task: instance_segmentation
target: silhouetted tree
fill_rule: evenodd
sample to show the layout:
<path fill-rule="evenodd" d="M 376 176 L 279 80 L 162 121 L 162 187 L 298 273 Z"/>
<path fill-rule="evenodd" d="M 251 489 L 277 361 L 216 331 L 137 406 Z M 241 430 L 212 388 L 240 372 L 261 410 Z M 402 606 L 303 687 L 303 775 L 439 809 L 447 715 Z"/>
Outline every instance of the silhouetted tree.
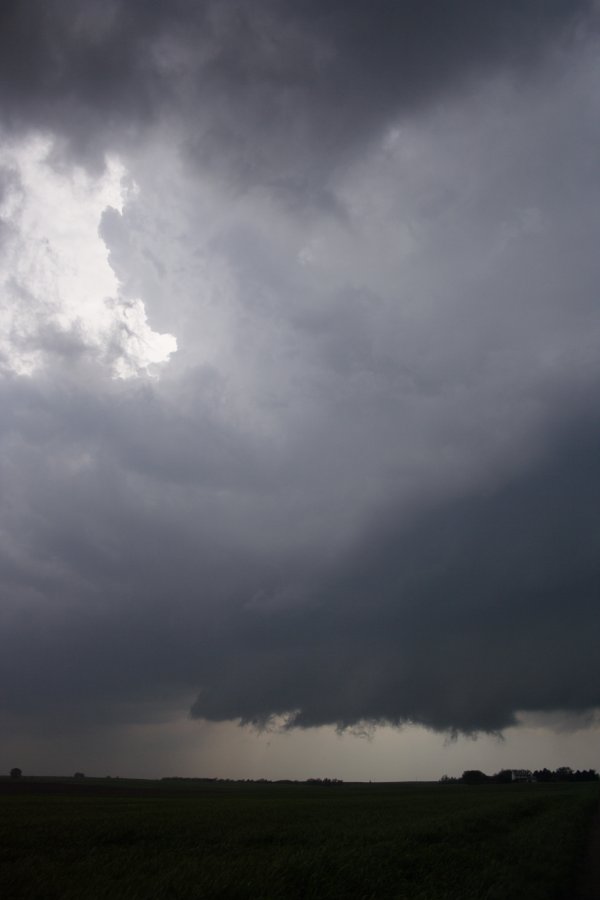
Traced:
<path fill-rule="evenodd" d="M 22 775 L 22 771 L 20 768 L 16 767 L 10 770 L 10 777 L 13 778 L 20 778 Z"/>
<path fill-rule="evenodd" d="M 467 784 L 475 784 L 492 783 L 505 784 L 524 781 L 546 783 L 571 782 L 581 782 L 600 781 L 600 776 L 595 769 L 581 770 L 574 770 L 567 766 L 557 768 L 554 772 L 546 768 L 533 771 L 523 769 L 503 770 L 489 776 L 479 770 L 466 770 L 459 779 L 452 778 L 447 775 L 442 776 L 440 782 L 445 784 L 456 782 Z"/>
<path fill-rule="evenodd" d="M 480 784 L 488 782 L 490 780 L 489 777 L 479 770 L 465 770 L 462 776 L 461 781 L 466 784 Z"/>
<path fill-rule="evenodd" d="M 502 770 L 495 774 L 492 779 L 495 783 L 499 783 L 503 784 L 512 782 L 512 771 L 507 769 L 508 770 Z"/>

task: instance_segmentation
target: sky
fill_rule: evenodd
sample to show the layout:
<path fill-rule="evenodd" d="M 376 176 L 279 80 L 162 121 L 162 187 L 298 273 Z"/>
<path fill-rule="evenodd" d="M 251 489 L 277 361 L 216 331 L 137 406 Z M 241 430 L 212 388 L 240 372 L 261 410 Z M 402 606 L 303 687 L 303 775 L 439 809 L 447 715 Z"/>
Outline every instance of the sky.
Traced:
<path fill-rule="evenodd" d="M 4 0 L 0 12 L 0 768 L 36 773 L 381 780 L 434 779 L 470 768 L 600 767 L 600 315 L 600 15 L 593 0 L 252 0 Z"/>

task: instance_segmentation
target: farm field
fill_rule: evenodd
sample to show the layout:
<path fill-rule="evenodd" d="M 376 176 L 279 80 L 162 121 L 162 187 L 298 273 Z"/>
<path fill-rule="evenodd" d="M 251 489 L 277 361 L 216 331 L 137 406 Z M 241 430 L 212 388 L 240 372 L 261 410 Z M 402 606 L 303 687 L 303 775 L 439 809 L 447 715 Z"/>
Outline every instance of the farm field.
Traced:
<path fill-rule="evenodd" d="M 435 784 L 344 784 L 334 785 L 234 783 L 179 781 L 148 782 L 119 779 L 37 780 L 22 778 L 17 785 L 0 778 L 0 895 L 8 900 L 35 898 L 46 900 L 152 900 L 156 898 L 397 898 L 401 900 L 562 900 L 572 900 L 586 845 L 586 837 L 598 797 L 598 784 L 439 785 Z"/>

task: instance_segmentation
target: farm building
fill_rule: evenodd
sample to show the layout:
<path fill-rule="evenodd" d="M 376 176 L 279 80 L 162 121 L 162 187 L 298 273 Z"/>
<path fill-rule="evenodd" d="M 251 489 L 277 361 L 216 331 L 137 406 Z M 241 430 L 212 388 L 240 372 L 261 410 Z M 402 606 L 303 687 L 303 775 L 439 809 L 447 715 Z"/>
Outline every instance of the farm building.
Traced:
<path fill-rule="evenodd" d="M 511 772 L 511 778 L 512 782 L 531 782 L 535 780 L 530 770 L 520 769 L 512 769 Z"/>

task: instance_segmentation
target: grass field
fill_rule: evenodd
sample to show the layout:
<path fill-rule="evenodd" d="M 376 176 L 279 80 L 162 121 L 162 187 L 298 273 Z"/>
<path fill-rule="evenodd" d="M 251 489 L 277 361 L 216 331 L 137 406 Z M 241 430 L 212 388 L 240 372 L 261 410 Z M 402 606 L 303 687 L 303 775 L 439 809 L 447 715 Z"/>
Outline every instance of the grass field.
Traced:
<path fill-rule="evenodd" d="M 338 785 L 135 782 L 111 780 L 32 782 L 22 779 L 18 787 L 0 783 L 0 895 L 7 900 L 34 898 L 49 900 L 192 898 L 400 898 L 407 900 L 545 900 L 572 899 L 591 816 L 598 799 L 598 784 L 441 785 L 431 784 L 350 784 Z"/>

